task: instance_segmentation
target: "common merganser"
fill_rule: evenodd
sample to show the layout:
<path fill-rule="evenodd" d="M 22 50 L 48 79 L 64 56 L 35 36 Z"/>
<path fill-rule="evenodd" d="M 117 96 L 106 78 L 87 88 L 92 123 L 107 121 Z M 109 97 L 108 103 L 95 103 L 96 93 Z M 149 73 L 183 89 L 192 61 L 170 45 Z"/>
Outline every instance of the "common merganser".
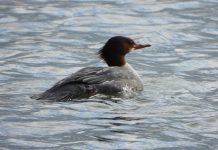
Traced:
<path fill-rule="evenodd" d="M 125 89 L 129 89 L 132 91 L 143 91 L 143 85 L 141 80 L 139 76 L 135 70 L 127 63 L 125 59 L 125 55 L 131 51 L 151 46 L 152 45 L 146 44 L 137 44 L 131 39 L 127 37 L 120 36 L 116 36 L 109 39 L 103 47 L 98 53 L 101 59 L 105 61 L 109 67 L 87 67 L 80 70 L 74 73 L 58 82 L 52 87 L 44 92 L 40 94 L 31 97 L 38 100 L 53 100 L 60 101 L 67 100 L 84 98 L 88 98 L 97 94 L 112 95 L 118 95 L 122 93 Z"/>

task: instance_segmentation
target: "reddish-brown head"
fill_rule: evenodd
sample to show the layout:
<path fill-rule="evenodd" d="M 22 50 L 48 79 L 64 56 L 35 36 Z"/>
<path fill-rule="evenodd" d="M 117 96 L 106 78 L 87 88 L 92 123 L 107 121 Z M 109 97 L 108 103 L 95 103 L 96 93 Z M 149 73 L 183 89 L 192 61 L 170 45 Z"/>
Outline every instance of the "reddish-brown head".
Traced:
<path fill-rule="evenodd" d="M 125 65 L 126 61 L 125 60 L 125 55 L 130 52 L 130 51 L 147 47 L 148 47 L 152 46 L 148 44 L 137 44 L 131 39 L 127 37 L 119 36 L 115 36 L 108 40 L 101 50 L 98 53 L 103 60 L 109 65 L 107 66 L 121 66 Z"/>

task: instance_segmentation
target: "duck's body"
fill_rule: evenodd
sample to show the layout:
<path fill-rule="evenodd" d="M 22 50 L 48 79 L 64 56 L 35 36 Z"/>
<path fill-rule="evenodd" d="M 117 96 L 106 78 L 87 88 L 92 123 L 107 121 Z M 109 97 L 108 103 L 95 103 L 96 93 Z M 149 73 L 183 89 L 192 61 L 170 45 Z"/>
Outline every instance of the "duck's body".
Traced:
<path fill-rule="evenodd" d="M 87 98 L 96 94 L 113 95 L 119 95 L 126 90 L 129 89 L 133 91 L 141 91 L 143 90 L 143 86 L 142 82 L 137 74 L 129 64 L 125 64 L 124 66 L 118 67 L 120 66 L 110 67 L 90 67 L 82 69 L 66 78 L 56 83 L 54 86 L 43 93 L 35 96 L 34 98 L 36 99 L 59 100 L 66 100 L 78 98 Z"/>
<path fill-rule="evenodd" d="M 125 90 L 138 91 L 143 91 L 143 85 L 141 80 L 136 72 L 125 60 L 125 54 L 132 50 L 133 48 L 137 49 L 150 46 L 150 45 L 138 45 L 134 43 L 131 39 L 123 37 L 112 37 L 106 44 L 99 52 L 101 58 L 105 60 L 109 67 L 90 67 L 84 68 L 64 79 L 58 82 L 51 88 L 41 94 L 31 97 L 36 99 L 55 100 L 66 100 L 82 98 L 87 98 L 94 95 L 98 94 L 111 95 L 117 95 L 122 94 Z M 118 49 L 113 47 L 112 43 L 118 44 Z M 117 51 L 124 49 L 124 46 L 130 46 L 123 51 Z M 128 43 L 130 45 L 124 45 Z"/>

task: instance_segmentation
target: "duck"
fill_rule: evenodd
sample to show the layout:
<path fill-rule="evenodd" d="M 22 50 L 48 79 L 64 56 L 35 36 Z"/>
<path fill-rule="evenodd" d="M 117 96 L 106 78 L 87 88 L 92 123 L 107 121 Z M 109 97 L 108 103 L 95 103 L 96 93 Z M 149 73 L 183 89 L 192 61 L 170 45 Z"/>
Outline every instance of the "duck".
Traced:
<path fill-rule="evenodd" d="M 102 60 L 109 66 L 105 67 L 86 67 L 78 71 L 59 81 L 46 91 L 39 94 L 33 95 L 31 98 L 38 100 L 45 100 L 66 101 L 70 100 L 77 99 L 89 98 L 95 95 L 100 94 L 108 96 L 121 96 L 123 92 L 129 91 L 136 92 L 143 91 L 143 83 L 138 74 L 129 63 L 125 60 L 125 55 L 136 50 L 152 46 L 149 44 L 137 44 L 130 38 L 122 36 L 116 36 L 109 39 L 101 49 L 97 53 Z"/>

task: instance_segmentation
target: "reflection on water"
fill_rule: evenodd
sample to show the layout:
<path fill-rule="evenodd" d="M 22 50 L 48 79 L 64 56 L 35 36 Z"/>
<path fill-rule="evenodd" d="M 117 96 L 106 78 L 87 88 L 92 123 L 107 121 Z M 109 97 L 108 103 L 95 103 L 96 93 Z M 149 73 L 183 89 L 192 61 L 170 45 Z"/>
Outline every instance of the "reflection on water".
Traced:
<path fill-rule="evenodd" d="M 153 0 L 149 1 L 135 0 L 120 1 L 110 0 L 101 1 L 87 0 L 76 1 L 72 0 L 59 1 L 55 0 L 22 0 L 13 1 L 1 0 L 0 5 L 0 112 L 0 144 L 3 149 L 118 149 L 195 149 L 202 150 L 209 149 L 214 150 L 218 148 L 218 85 L 218 57 L 217 49 L 218 31 L 217 27 L 218 21 L 218 4 L 216 0 L 185 1 L 177 0 L 169 0 L 163 1 Z M 146 42 L 153 44 L 151 48 L 133 53 L 128 55 L 128 60 L 140 74 L 143 80 L 145 90 L 134 98 L 124 99 L 111 99 L 103 97 L 96 97 L 80 102 L 55 103 L 38 101 L 30 99 L 30 95 L 43 91 L 52 85 L 58 80 L 83 67 L 90 66 L 100 66 L 104 64 L 97 59 L 96 53 L 106 40 L 115 35 L 122 35 L 130 37 L 140 42 Z"/>

